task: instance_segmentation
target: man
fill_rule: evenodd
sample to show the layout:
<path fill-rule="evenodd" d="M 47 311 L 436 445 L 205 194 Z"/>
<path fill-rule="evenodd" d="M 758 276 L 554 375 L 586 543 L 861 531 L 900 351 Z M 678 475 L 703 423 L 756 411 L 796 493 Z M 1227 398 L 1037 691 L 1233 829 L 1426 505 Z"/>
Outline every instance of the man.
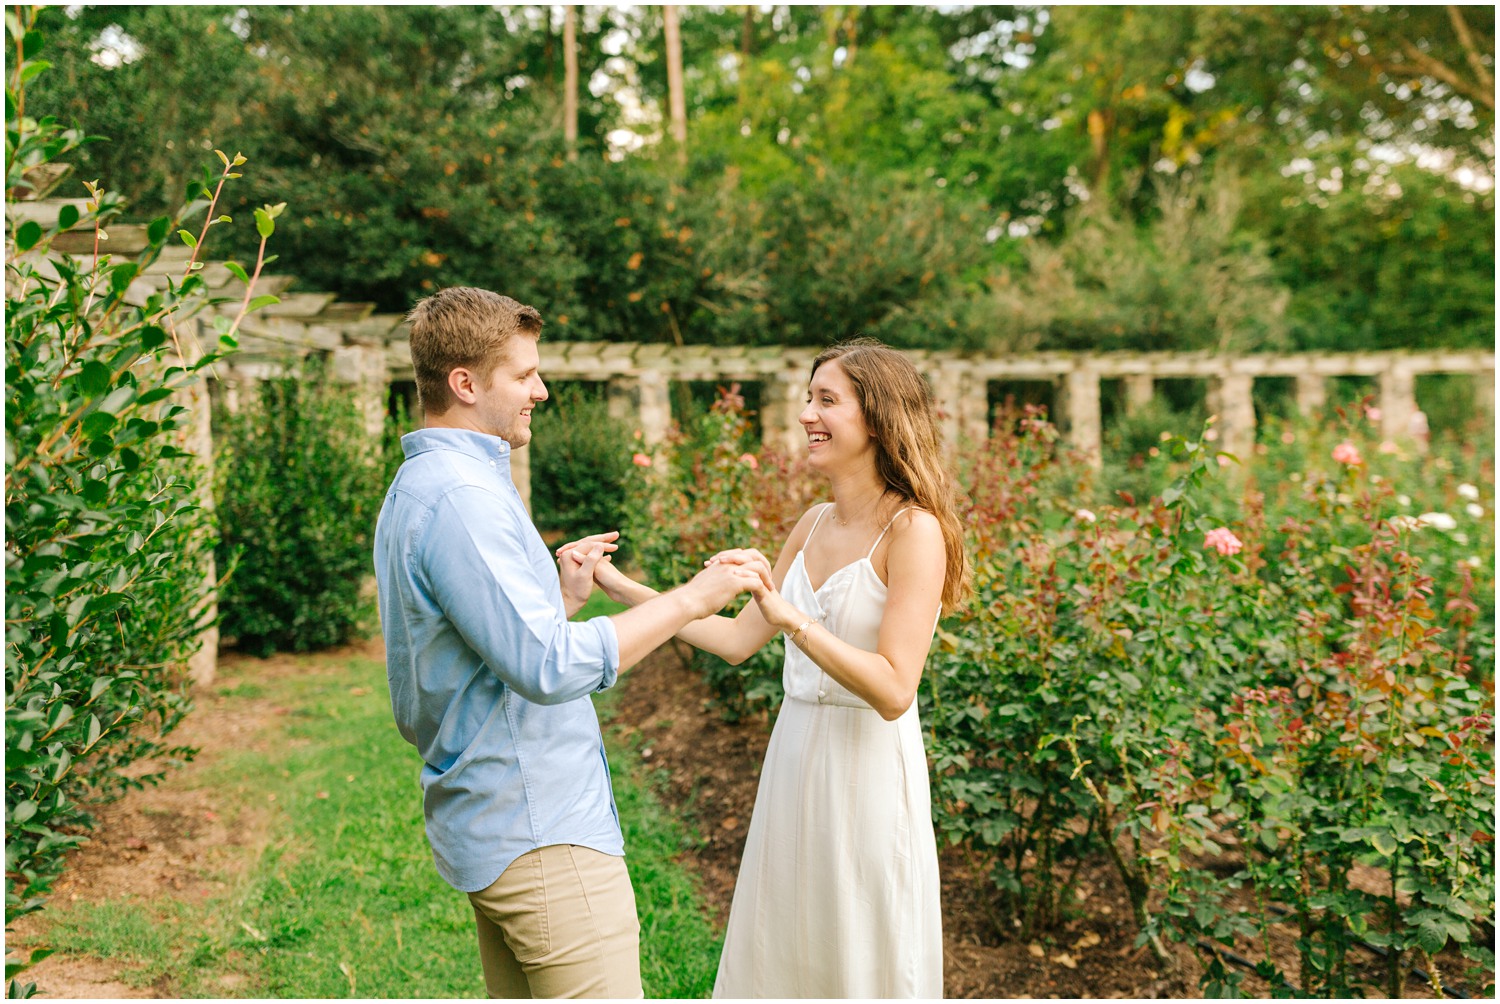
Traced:
<path fill-rule="evenodd" d="M 374 552 L 392 706 L 401 734 L 420 751 L 426 830 L 441 877 L 472 899 L 487 990 L 491 997 L 640 997 L 638 923 L 599 725 L 589 697 L 688 623 L 714 612 L 763 579 L 745 566 L 715 564 L 681 587 L 615 616 L 570 623 L 592 589 L 592 572 L 617 534 L 600 534 L 566 547 L 556 570 L 510 479 L 510 451 L 529 443 L 532 409 L 548 395 L 537 368 L 541 314 L 507 297 L 475 288 L 448 288 L 419 302 L 409 316 L 412 354 L 425 427 L 402 438 L 405 460 L 388 492 L 377 522 Z"/>

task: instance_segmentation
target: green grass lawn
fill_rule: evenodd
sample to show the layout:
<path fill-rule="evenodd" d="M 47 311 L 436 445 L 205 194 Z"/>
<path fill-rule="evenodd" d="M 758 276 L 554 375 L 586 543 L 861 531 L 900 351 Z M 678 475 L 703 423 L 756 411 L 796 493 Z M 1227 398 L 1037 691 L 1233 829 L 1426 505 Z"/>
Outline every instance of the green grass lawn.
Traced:
<path fill-rule="evenodd" d="M 237 804 L 271 812 L 269 841 L 259 856 L 221 898 L 189 903 L 172 898 L 80 901 L 49 906 L 47 941 L 62 953 L 93 955 L 117 965 L 121 980 L 144 987 L 166 977 L 178 995 L 208 997 L 475 997 L 483 992 L 469 902 L 438 879 L 423 832 L 415 751 L 399 738 L 389 713 L 382 664 L 366 659 L 307 656 L 305 674 L 239 685 L 286 708 L 266 753 L 240 752 L 197 768 L 196 782 L 213 788 Z M 704 916 L 693 879 L 672 858 L 694 836 L 656 798 L 651 775 L 633 751 L 609 739 L 616 793 L 641 920 L 643 977 L 647 997 L 707 997 L 720 951 L 720 935 Z M 611 701 L 597 701 L 607 721 Z M 596 603 L 586 614 L 610 612 Z"/>

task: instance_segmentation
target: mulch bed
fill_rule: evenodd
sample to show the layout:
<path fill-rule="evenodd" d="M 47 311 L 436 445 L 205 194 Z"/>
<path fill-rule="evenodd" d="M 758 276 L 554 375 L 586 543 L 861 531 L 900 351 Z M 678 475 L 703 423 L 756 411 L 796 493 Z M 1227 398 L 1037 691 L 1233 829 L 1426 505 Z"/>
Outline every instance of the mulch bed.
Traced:
<path fill-rule="evenodd" d="M 662 772 L 666 800 L 697 827 L 699 841 L 680 855 L 683 862 L 700 876 L 702 894 L 714 918 L 722 925 L 727 916 L 770 730 L 763 719 L 727 723 L 708 704 L 708 689 L 670 645 L 623 675 L 613 726 Z M 1121 884 L 1107 861 L 1085 863 L 1079 888 L 1087 894 L 1076 918 L 1044 940 L 1028 942 L 998 937 L 980 902 L 987 884 L 973 874 L 959 852 L 949 848 L 942 857 L 946 997 L 959 998 L 1197 997 L 1196 983 L 1162 973 L 1146 947 L 1135 947 L 1135 930 Z"/>
<path fill-rule="evenodd" d="M 1201 967 L 1191 949 L 1173 944 L 1174 970 L 1165 972 L 1146 946 L 1136 946 L 1137 930 L 1124 889 L 1113 864 L 1102 854 L 1081 864 L 1078 873 L 1079 902 L 1063 927 L 1031 940 L 1003 936 L 989 919 L 984 900 L 990 889 L 986 875 L 976 874 L 959 848 L 946 848 L 940 856 L 945 944 L 944 993 L 950 998 L 1198 998 Z M 764 718 L 727 723 L 710 704 L 708 688 L 689 667 L 684 649 L 668 645 L 623 676 L 611 725 L 660 773 L 664 798 L 696 828 L 698 840 L 680 854 L 680 860 L 700 877 L 700 889 L 711 914 L 721 926 L 727 917 L 770 730 Z M 1288 922 L 1273 929 L 1270 952 L 1283 972 L 1297 972 L 1296 932 Z M 1369 997 L 1383 996 L 1382 962 L 1373 954 L 1356 949 L 1362 978 L 1369 982 Z M 1439 959 L 1454 988 L 1491 997 L 1493 990 L 1468 987 L 1460 976 L 1470 965 L 1450 950 Z M 1413 975 L 1407 981 L 1406 996 L 1417 999 L 1436 997 L 1430 987 Z M 1241 992 L 1269 998 L 1269 985 L 1247 972 Z M 1235 946 L 1248 962 L 1261 958 L 1261 946 Z"/>

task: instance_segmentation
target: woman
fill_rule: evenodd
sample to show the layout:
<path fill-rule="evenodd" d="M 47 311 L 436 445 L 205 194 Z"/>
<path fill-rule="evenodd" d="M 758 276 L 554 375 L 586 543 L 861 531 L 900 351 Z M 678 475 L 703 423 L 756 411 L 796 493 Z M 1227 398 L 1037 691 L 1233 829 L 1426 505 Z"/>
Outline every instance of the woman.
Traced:
<path fill-rule="evenodd" d="M 942 949 L 939 883 L 926 762 L 915 696 L 940 611 L 958 603 L 968 590 L 969 571 L 928 387 L 906 357 L 867 338 L 826 349 L 814 362 L 807 404 L 799 419 L 808 434 L 809 466 L 830 481 L 833 500 L 804 513 L 785 543 L 766 587 L 735 618 L 711 617 L 687 626 L 678 636 L 733 663 L 741 662 L 781 630 L 788 638 L 783 676 L 786 695 L 770 739 L 732 904 L 714 997 L 942 997 Z M 618 602 L 639 603 L 655 593 L 602 562 L 595 574 L 602 588 Z M 769 565 L 758 551 L 732 549 L 709 560 Z"/>

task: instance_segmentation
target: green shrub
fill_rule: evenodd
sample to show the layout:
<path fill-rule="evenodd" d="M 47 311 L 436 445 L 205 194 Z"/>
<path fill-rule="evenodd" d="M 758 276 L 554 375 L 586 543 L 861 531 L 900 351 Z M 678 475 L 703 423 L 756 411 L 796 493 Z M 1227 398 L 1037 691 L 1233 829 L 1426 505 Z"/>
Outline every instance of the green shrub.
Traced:
<path fill-rule="evenodd" d="M 160 254 L 169 235 L 196 213 L 207 213 L 184 242 L 201 254 L 205 235 L 217 222 L 212 177 L 188 188 L 189 211 L 150 223 L 147 249 L 134 261 L 66 255 L 53 247 L 61 231 L 96 235 L 120 207 L 119 197 L 90 184 L 86 208 L 64 207 L 51 227 L 7 213 L 6 240 L 6 921 L 40 908 L 68 849 L 84 841 L 91 822 L 86 802 L 154 781 L 160 774 L 126 769 L 148 758 L 183 759 L 192 753 L 166 740 L 188 709 L 186 667 L 211 619 L 212 586 L 208 573 L 213 539 L 199 467 L 183 446 L 191 418 L 180 396 L 233 341 L 235 320 L 214 318 L 219 343 L 205 353 L 195 340 L 193 316 L 211 302 L 192 262 L 177 277 L 141 274 Z M 6 13 L 13 55 L 7 80 L 7 190 L 14 195 L 32 191 L 83 138 L 52 119 L 27 116 L 24 84 L 45 68 L 30 8 Z M 262 256 L 278 208 L 256 211 Z M 222 156 L 221 186 L 244 160 Z M 247 285 L 239 316 L 252 306 L 253 280 L 234 266 Z M 11 996 L 27 996 L 35 985 L 11 982 Z M 26 967 L 8 960 L 8 977 Z"/>
<path fill-rule="evenodd" d="M 1140 476 L 1149 493 L 1101 505 L 1095 474 L 1058 446 L 1056 431 L 1032 407 L 1017 421 L 1005 416 L 987 445 L 958 459 L 972 501 L 967 516 L 976 593 L 973 603 L 943 620 L 919 696 L 933 768 L 934 823 L 994 883 L 987 903 L 998 934 L 1042 939 L 1081 909 L 1071 884 L 1089 853 L 1106 853 L 1120 874 L 1142 939 L 1166 965 L 1172 939 L 1201 953 L 1203 987 L 1211 996 L 1239 992 L 1216 947 L 1265 944 L 1283 906 L 1300 929 L 1295 960 L 1267 956 L 1259 971 L 1277 993 L 1400 996 L 1405 967 L 1454 946 L 1483 967 L 1494 963 L 1483 937 L 1493 922 L 1494 490 L 1491 451 L 1481 444 L 1435 444 L 1429 454 L 1380 439 L 1377 421 L 1362 408 L 1346 409 L 1319 423 L 1270 423 L 1242 472 L 1215 452 L 1212 425 L 1192 440 L 1152 432 Z M 666 583 L 680 581 L 708 554 L 729 543 L 759 542 L 754 532 L 795 519 L 809 500 L 764 491 L 766 465 L 737 454 L 740 423 L 726 403 L 688 440 L 671 443 L 636 480 L 643 564 Z M 738 714 L 776 701 L 768 660 L 737 667 L 704 664 L 716 703 Z M 1390 964 L 1378 988 L 1362 982 L 1348 952 L 1356 938 L 1389 951 Z M 1373 869 L 1399 896 L 1366 893 L 1354 878 Z M 776 486 L 798 483 L 775 471 Z"/>
<path fill-rule="evenodd" d="M 382 440 L 368 432 L 353 387 L 330 380 L 327 364 L 313 360 L 298 377 L 263 381 L 238 413 L 221 408 L 216 416 L 218 479 L 216 499 L 221 527 L 220 561 L 233 567 L 220 600 L 224 635 L 243 651 L 263 656 L 277 650 L 306 651 L 345 643 L 359 635 L 371 618 L 365 584 L 371 573 L 369 542 L 387 481 Z"/>
<path fill-rule="evenodd" d="M 625 425 L 609 416 L 606 401 L 576 384 L 554 384 L 551 399 L 534 411 L 531 452 L 531 497 L 534 522 L 544 530 L 561 531 L 567 540 L 610 530 L 624 530 L 625 514 L 624 481 L 630 469 L 635 443 Z M 619 556 L 628 554 L 628 541 Z"/>
<path fill-rule="evenodd" d="M 769 450 L 746 451 L 750 421 L 736 387 L 730 387 L 690 431 L 677 430 L 659 449 L 638 454 L 627 484 L 629 498 L 627 538 L 644 582 L 660 590 L 679 585 L 701 569 L 705 560 L 723 548 L 758 547 L 773 563 L 791 529 L 824 488 L 806 475 L 805 464 Z M 751 714 L 768 714 L 780 704 L 784 640 L 778 635 L 738 667 L 701 651 L 690 650 L 724 717 L 733 720 Z M 744 599 L 726 613 L 736 613 Z"/>

